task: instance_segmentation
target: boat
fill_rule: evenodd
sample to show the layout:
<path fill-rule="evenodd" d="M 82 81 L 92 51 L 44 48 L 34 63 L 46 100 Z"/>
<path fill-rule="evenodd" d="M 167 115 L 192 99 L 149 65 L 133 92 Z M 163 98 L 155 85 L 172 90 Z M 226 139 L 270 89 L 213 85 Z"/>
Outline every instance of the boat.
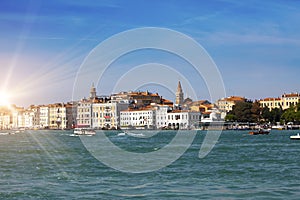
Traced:
<path fill-rule="evenodd" d="M 96 135 L 96 133 L 94 129 L 88 128 L 75 128 L 74 131 L 74 135 Z"/>
<path fill-rule="evenodd" d="M 117 136 L 125 136 L 126 134 L 126 132 L 122 132 L 117 134 L 119 135 Z"/>
<path fill-rule="evenodd" d="M 298 132 L 297 135 L 290 136 L 290 139 L 293 140 L 300 140 L 300 134 Z"/>
<path fill-rule="evenodd" d="M 256 131 L 250 131 L 249 134 L 252 135 L 258 135 L 263 134 L 261 135 L 266 135 L 270 133 L 270 130 L 266 129 L 260 129 Z"/>
<path fill-rule="evenodd" d="M 134 133 L 126 131 L 122 131 L 124 132 L 118 133 L 118 136 L 126 136 L 126 135 L 134 137 L 144 137 L 146 136 L 142 133 Z"/>
<path fill-rule="evenodd" d="M 0 135 L 9 135 L 9 132 L 0 132 Z"/>
<path fill-rule="evenodd" d="M 276 126 L 272 126 L 271 128 L 277 130 L 283 130 L 284 128 L 284 126 L 280 125 L 274 125 Z"/>

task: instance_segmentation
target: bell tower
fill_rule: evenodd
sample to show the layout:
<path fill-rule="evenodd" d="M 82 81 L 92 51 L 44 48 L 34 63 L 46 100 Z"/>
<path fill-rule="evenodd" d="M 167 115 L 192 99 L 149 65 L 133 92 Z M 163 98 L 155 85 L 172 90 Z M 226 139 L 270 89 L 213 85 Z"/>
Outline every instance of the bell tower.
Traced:
<path fill-rule="evenodd" d="M 93 83 L 91 88 L 90 91 L 90 99 L 92 99 L 96 98 L 96 88 L 94 87 L 94 83 Z"/>
<path fill-rule="evenodd" d="M 181 85 L 180 81 L 179 80 L 177 89 L 176 94 L 176 99 L 175 104 L 180 105 L 183 103 L 183 96 L 184 96 Z"/>

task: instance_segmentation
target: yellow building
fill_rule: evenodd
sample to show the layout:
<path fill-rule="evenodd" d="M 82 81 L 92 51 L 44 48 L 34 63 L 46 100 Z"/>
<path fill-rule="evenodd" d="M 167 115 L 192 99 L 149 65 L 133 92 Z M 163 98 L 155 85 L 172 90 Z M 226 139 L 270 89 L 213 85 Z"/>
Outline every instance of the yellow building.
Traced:
<path fill-rule="evenodd" d="M 289 107 L 297 105 L 297 103 L 299 103 L 300 98 L 300 94 L 298 93 L 292 93 L 288 94 L 284 94 L 279 98 L 269 98 L 261 99 L 259 102 L 261 107 L 267 107 L 271 110 L 277 108 L 281 108 L 284 110 L 289 108 Z"/>
<path fill-rule="evenodd" d="M 261 107 L 267 107 L 271 110 L 275 108 L 279 108 L 282 107 L 282 99 L 280 98 L 266 98 L 259 101 Z"/>
<path fill-rule="evenodd" d="M 220 111 L 228 113 L 226 112 L 228 112 L 232 111 L 233 107 L 237 102 L 242 101 L 246 101 L 246 98 L 237 96 L 230 96 L 230 97 L 219 99 L 216 103 L 217 106 Z"/>
<path fill-rule="evenodd" d="M 92 106 L 92 127 L 98 129 L 104 128 L 109 129 L 116 129 L 120 127 L 120 120 L 119 115 L 120 117 L 120 112 L 127 109 L 129 104 L 127 103 L 105 102 L 107 103 L 94 103 Z"/>
<path fill-rule="evenodd" d="M 201 100 L 197 101 L 192 101 L 186 104 L 184 104 L 184 107 L 188 110 L 199 112 L 206 112 L 214 107 L 213 103 L 212 105 L 208 100 Z"/>
<path fill-rule="evenodd" d="M 288 94 L 283 94 L 282 97 L 282 107 L 284 110 L 290 108 L 288 107 L 294 106 L 298 104 L 300 100 L 300 94 L 298 93 L 292 93 Z"/>
<path fill-rule="evenodd" d="M 0 130 L 5 129 L 10 129 L 11 122 L 10 120 L 11 118 L 9 114 L 0 113 Z"/>

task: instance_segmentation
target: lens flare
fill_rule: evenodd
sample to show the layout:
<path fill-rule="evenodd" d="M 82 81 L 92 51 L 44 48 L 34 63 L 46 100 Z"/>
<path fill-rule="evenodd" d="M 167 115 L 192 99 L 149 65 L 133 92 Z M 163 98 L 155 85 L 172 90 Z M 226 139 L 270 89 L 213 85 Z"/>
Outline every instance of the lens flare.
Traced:
<path fill-rule="evenodd" d="M 10 104 L 9 97 L 10 96 L 7 92 L 3 91 L 0 91 L 0 106 L 8 106 Z"/>

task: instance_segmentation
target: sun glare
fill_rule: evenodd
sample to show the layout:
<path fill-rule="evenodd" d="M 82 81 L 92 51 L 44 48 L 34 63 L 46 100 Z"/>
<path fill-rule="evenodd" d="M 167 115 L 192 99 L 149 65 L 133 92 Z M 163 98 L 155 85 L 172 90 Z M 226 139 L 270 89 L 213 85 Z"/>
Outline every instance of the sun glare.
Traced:
<path fill-rule="evenodd" d="M 8 106 L 10 104 L 9 100 L 9 96 L 6 92 L 0 91 L 0 106 Z"/>

